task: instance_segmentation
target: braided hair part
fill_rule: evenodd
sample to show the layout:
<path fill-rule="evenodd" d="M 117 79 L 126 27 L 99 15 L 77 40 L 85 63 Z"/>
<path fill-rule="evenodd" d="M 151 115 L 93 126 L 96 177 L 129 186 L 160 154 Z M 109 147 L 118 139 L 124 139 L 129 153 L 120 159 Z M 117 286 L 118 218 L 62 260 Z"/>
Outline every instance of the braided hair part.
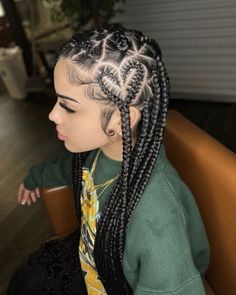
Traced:
<path fill-rule="evenodd" d="M 132 290 L 125 278 L 123 270 L 123 259 L 127 226 L 134 210 L 137 205 L 150 178 L 153 169 L 158 157 L 163 136 L 163 132 L 166 122 L 169 94 L 169 79 L 162 58 L 161 50 L 155 41 L 145 36 L 139 31 L 127 29 L 119 25 L 115 25 L 108 27 L 76 34 L 61 47 L 57 59 L 63 58 L 67 59 L 76 67 L 81 67 L 90 74 L 82 77 L 77 70 L 69 75 L 71 83 L 79 85 L 84 84 L 88 85 L 87 95 L 92 99 L 102 101 L 106 106 L 101 116 L 102 126 L 105 133 L 112 114 L 117 107 L 120 112 L 123 148 L 121 172 L 108 197 L 98 224 L 94 249 L 95 262 L 99 277 L 109 295 L 132 294 Z M 73 182 L 75 198 L 75 204 L 77 215 L 80 221 L 81 215 L 80 199 L 82 187 L 82 169 L 84 161 L 89 153 L 78 153 L 73 155 Z M 141 116 L 138 126 L 137 139 L 132 147 L 132 132 L 130 124 L 130 105 L 140 110 Z"/>

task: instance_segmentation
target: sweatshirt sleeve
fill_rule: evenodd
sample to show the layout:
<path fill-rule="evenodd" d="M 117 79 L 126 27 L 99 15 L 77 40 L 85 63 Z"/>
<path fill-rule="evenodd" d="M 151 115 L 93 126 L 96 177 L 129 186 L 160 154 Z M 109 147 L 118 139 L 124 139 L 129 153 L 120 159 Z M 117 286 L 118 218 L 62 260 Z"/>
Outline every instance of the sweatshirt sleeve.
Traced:
<path fill-rule="evenodd" d="M 156 232 L 156 241 L 155 245 L 147 245 L 146 251 L 142 254 L 140 262 L 139 279 L 134 291 L 134 295 L 152 295 L 156 294 L 161 295 L 204 295 L 205 293 L 202 278 L 195 266 L 191 256 L 190 246 L 185 232 L 182 227 L 177 224 L 172 224 L 167 227 L 162 229 L 162 232 Z M 148 235 L 153 235 L 153 232 L 147 230 Z"/>
<path fill-rule="evenodd" d="M 146 191 L 146 195 L 141 199 L 132 216 L 127 231 L 127 236 L 123 264 L 125 275 L 135 295 L 204 295 L 205 293 L 202 276 L 194 258 L 193 248 L 188 229 L 191 224 L 181 203 L 162 174 L 155 180 L 159 187 L 159 192 L 149 187 Z M 203 257 L 206 265 L 208 262 L 209 246 L 203 229 L 199 226 L 199 232 L 195 234 L 194 241 L 200 241 L 196 253 Z M 201 224 L 201 220 L 193 210 L 191 220 L 195 220 L 196 216 L 196 223 Z M 183 186 L 182 194 L 185 194 L 186 199 L 192 198 L 189 192 Z"/>
<path fill-rule="evenodd" d="M 28 174 L 23 181 L 25 187 L 29 190 L 35 189 L 37 187 L 49 187 L 68 186 L 72 189 L 72 153 L 67 152 L 61 157 L 53 160 L 49 160 L 32 166 L 29 170 Z"/>

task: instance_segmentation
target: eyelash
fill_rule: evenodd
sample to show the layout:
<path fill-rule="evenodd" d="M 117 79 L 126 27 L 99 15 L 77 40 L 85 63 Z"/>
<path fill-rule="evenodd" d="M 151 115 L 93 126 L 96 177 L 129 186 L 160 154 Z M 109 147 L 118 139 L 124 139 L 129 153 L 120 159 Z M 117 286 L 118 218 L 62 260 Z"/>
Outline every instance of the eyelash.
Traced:
<path fill-rule="evenodd" d="M 63 103 L 60 102 L 59 105 L 69 113 L 72 114 L 76 113 L 77 112 L 69 108 Z"/>

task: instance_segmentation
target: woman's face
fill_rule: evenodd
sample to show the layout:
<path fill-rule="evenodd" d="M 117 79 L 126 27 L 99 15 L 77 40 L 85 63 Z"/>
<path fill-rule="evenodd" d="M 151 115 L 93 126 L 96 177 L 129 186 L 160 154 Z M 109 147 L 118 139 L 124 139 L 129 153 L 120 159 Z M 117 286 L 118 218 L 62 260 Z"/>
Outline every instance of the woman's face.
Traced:
<path fill-rule="evenodd" d="M 70 62 L 62 58 L 57 63 L 54 70 L 54 85 L 57 97 L 57 101 L 53 109 L 49 115 L 49 119 L 55 123 L 58 134 L 58 138 L 64 142 L 66 149 L 72 152 L 83 152 L 88 151 L 105 146 L 110 143 L 108 137 L 102 129 L 101 122 L 101 111 L 102 107 L 101 102 L 88 98 L 86 94 L 86 89 L 87 85 L 82 85 L 76 86 L 70 83 L 68 76 L 68 67 L 70 66 Z"/>

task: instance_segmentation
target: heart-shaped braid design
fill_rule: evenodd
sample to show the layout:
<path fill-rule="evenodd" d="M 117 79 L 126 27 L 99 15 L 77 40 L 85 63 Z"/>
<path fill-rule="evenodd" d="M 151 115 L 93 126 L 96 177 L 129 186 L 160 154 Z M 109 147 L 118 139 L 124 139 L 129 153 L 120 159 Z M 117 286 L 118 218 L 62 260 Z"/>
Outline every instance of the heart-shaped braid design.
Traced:
<path fill-rule="evenodd" d="M 120 68 L 120 73 L 117 72 L 117 70 L 110 67 L 102 72 L 98 80 L 101 89 L 106 96 L 111 99 L 111 101 L 115 103 L 120 108 L 125 102 L 128 106 L 140 91 L 144 78 L 145 73 L 143 65 L 139 62 L 129 60 L 124 66 Z"/>
<path fill-rule="evenodd" d="M 126 86 L 126 90 L 127 94 L 125 98 L 125 100 L 129 105 L 131 102 L 139 92 L 143 82 L 145 74 L 144 67 L 140 62 L 133 60 L 129 60 L 127 64 L 125 65 L 123 70 L 122 73 L 122 80 L 123 82 Z M 128 86 L 127 84 L 128 81 Z"/>
<path fill-rule="evenodd" d="M 123 258 L 127 226 L 149 180 L 153 169 L 158 162 L 158 156 L 160 151 L 166 119 L 169 96 L 169 80 L 162 57 L 161 50 L 158 44 L 152 39 L 145 36 L 139 31 L 127 29 L 119 25 L 107 27 L 76 34 L 61 47 L 57 59 L 66 58 L 71 64 L 71 70 L 72 74 L 68 75 L 73 85 L 87 84 L 89 98 L 105 102 L 106 108 L 102 116 L 102 127 L 105 133 L 112 114 L 117 107 L 120 112 L 123 150 L 122 157 L 122 166 L 120 176 L 114 184 L 105 204 L 97 229 L 94 250 L 94 257 L 97 271 L 108 295 L 134 294 L 125 277 L 123 271 Z M 81 217 L 80 197 L 82 186 L 82 171 L 83 163 L 90 152 L 73 154 L 73 182 L 76 211 L 79 221 Z M 141 113 L 141 118 L 137 128 L 137 138 L 134 146 L 132 146 L 132 136 L 130 124 L 130 106 L 138 108 Z"/>

